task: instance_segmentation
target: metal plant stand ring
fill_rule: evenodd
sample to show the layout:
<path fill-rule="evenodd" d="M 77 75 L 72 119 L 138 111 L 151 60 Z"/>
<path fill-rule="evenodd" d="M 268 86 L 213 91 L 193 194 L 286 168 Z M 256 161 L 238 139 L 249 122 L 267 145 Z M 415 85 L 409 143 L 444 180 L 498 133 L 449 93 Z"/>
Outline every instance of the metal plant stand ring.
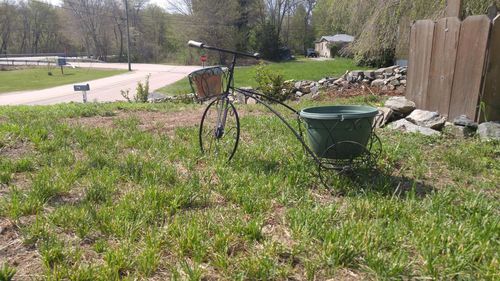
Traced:
<path fill-rule="evenodd" d="M 242 95 L 247 99 L 254 99 L 278 117 L 297 139 L 316 164 L 319 172 L 319 177 L 325 186 L 332 187 L 326 180 L 326 175 L 343 173 L 361 168 L 369 168 L 375 166 L 383 148 L 380 139 L 375 133 L 375 118 L 379 118 L 380 114 L 376 108 L 365 106 L 327 106 L 307 108 L 299 112 L 285 103 L 258 92 L 234 87 L 234 73 L 237 57 L 249 57 L 258 59 L 258 54 L 250 54 L 213 47 L 198 42 L 190 41 L 188 46 L 228 53 L 233 55 L 232 64 L 227 68 L 217 66 L 203 69 L 194 72 L 189 75 L 189 80 L 197 99 L 201 102 L 208 101 L 209 105 L 203 114 L 199 131 L 199 138 L 200 148 L 203 154 L 209 157 L 230 161 L 233 157 L 237 149 L 240 135 L 240 124 L 238 114 L 233 102 L 235 98 L 235 93 Z M 296 116 L 297 124 L 296 129 L 273 105 L 281 106 Z M 302 126 L 305 126 L 305 139 Z"/>

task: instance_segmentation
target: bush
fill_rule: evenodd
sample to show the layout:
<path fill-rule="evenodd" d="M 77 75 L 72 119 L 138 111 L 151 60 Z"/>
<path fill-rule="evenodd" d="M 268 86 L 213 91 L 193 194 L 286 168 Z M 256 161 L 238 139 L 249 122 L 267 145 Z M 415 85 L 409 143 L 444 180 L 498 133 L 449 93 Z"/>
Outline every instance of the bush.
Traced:
<path fill-rule="evenodd" d="M 148 75 L 144 84 L 140 81 L 138 82 L 136 90 L 136 95 L 133 99 L 137 102 L 147 103 L 148 102 L 149 90 L 149 81 L 150 75 Z"/>
<path fill-rule="evenodd" d="M 331 44 L 329 45 L 330 51 L 330 56 L 333 58 L 337 56 L 339 50 L 339 46 L 335 44 Z"/>
<path fill-rule="evenodd" d="M 150 75 L 148 75 L 144 84 L 140 81 L 137 83 L 136 92 L 136 93 L 133 98 L 135 102 L 139 102 L 146 103 L 148 102 L 149 90 L 149 81 Z M 121 94 L 128 102 L 132 102 L 131 98 L 130 97 L 130 90 L 128 89 L 126 90 L 120 90 Z"/>
<path fill-rule="evenodd" d="M 264 94 L 269 96 L 277 100 L 282 101 L 286 100 L 288 96 L 288 93 L 282 91 L 284 87 L 284 79 L 283 75 L 279 72 L 275 71 L 272 71 L 262 63 L 256 67 L 256 72 L 255 79 L 258 85 L 258 89 L 264 93 Z"/>

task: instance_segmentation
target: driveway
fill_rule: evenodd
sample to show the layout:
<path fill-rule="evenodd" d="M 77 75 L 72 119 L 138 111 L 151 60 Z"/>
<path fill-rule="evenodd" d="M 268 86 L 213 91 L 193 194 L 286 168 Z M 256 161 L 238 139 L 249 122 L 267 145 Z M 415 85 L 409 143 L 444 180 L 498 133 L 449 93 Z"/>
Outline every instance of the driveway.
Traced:
<path fill-rule="evenodd" d="M 181 66 L 148 64 L 132 64 L 132 72 L 91 81 L 82 82 L 77 84 L 90 84 L 90 90 L 88 93 L 88 101 L 104 102 L 121 101 L 125 100 L 121 95 L 120 90 L 130 90 L 131 98 L 135 92 L 137 82 L 142 81 L 144 82 L 148 74 L 150 75 L 150 92 L 151 92 L 182 79 L 189 73 L 201 67 L 191 66 Z M 73 102 L 82 102 L 82 94 L 73 90 L 73 84 L 69 85 L 64 85 L 42 90 L 35 90 L 0 94 L 0 105 L 44 105 Z M 121 63 L 71 63 L 75 66 L 85 68 L 128 69 L 128 65 Z"/>

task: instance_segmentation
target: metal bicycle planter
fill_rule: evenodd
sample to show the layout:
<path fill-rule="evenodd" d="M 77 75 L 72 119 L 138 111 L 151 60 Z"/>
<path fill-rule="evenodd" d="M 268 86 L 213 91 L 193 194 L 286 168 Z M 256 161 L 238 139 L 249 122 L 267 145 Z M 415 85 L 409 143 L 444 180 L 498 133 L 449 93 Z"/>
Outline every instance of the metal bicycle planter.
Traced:
<path fill-rule="evenodd" d="M 370 167 L 374 165 L 381 152 L 381 143 L 374 131 L 374 119 L 379 115 L 377 109 L 365 106 L 328 106 L 308 108 L 299 112 L 285 103 L 255 91 L 234 87 L 234 73 L 237 57 L 241 56 L 254 58 L 258 59 L 258 53 L 253 55 L 209 46 L 199 42 L 189 41 L 188 46 L 228 53 L 233 55 L 232 63 L 229 68 L 213 67 L 199 70 L 189 74 L 189 79 L 198 100 L 210 102 L 203 114 L 199 131 L 199 142 L 202 153 L 229 161 L 233 158 L 238 146 L 240 134 L 240 125 L 238 113 L 233 103 L 234 99 L 234 93 L 239 93 L 245 97 L 254 99 L 273 113 L 287 126 L 317 165 L 322 183 L 328 186 L 324 179 L 325 172 L 353 170 L 359 167 Z M 297 129 L 279 112 L 271 104 L 284 107 L 296 117 L 297 123 Z M 306 126 L 307 142 L 303 135 L 302 126 Z"/>

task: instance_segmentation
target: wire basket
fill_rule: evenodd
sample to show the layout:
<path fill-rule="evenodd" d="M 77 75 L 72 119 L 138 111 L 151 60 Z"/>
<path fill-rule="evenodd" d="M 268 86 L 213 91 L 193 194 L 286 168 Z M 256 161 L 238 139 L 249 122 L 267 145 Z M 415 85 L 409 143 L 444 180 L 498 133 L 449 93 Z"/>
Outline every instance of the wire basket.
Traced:
<path fill-rule="evenodd" d="M 191 87 L 196 96 L 197 100 L 206 100 L 221 95 L 224 91 L 224 86 L 227 79 L 228 69 L 224 67 L 216 66 L 198 70 L 193 72 L 188 75 Z"/>

